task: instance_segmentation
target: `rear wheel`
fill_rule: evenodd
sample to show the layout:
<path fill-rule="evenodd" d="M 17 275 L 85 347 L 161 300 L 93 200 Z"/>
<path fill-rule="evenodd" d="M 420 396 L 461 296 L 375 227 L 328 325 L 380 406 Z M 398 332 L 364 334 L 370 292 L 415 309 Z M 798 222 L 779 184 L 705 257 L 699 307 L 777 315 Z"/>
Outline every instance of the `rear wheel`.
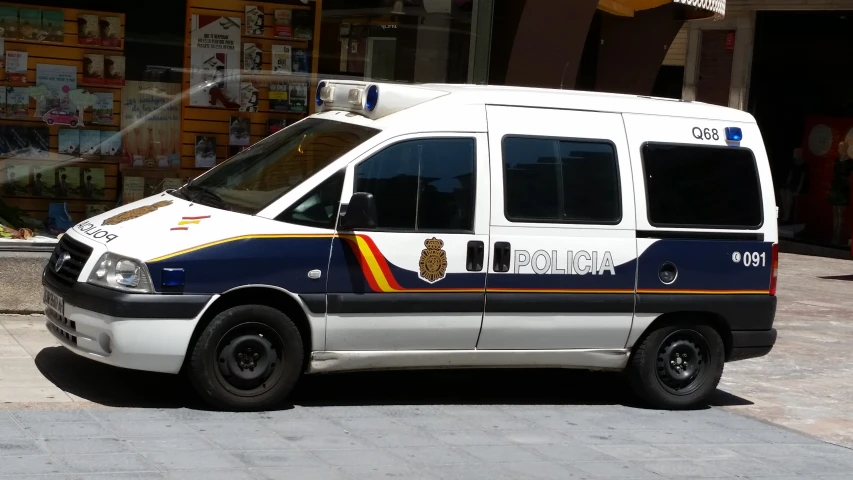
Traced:
<path fill-rule="evenodd" d="M 303 346 L 301 337 L 295 324 L 283 313 L 270 307 L 259 305 L 246 305 L 231 308 L 218 314 L 205 329 L 194 346 L 191 355 L 188 372 L 192 384 L 205 401 L 218 408 L 230 410 L 261 410 L 275 407 L 285 400 L 301 374 L 303 365 Z"/>
<path fill-rule="evenodd" d="M 723 341 L 715 329 L 707 325 L 699 324 L 680 323 L 660 327 L 648 334 L 636 348 L 631 360 L 628 371 L 633 388 L 641 398 L 656 408 L 667 409 L 685 409 L 697 407 L 705 404 L 716 389 L 722 375 L 725 359 L 725 353 Z"/>

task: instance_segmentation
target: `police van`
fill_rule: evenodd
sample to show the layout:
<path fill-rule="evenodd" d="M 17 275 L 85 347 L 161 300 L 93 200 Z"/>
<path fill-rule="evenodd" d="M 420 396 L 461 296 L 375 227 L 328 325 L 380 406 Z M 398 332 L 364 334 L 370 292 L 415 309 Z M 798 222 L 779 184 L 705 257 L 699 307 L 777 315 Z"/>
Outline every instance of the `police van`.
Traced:
<path fill-rule="evenodd" d="M 284 401 L 302 374 L 389 369 L 535 367 L 623 371 L 642 399 L 657 408 L 676 409 L 702 405 L 717 387 L 725 362 L 767 355 L 776 341 L 777 223 L 771 173 L 761 135 L 753 117 L 742 111 L 699 103 L 610 94 L 512 87 L 432 84 L 408 85 L 329 80 L 318 83 L 316 113 L 270 136 L 179 188 L 126 205 L 77 224 L 63 236 L 42 275 L 48 328 L 66 348 L 82 356 L 117 367 L 185 375 L 203 398 L 217 408 L 241 410 L 270 408 Z"/>

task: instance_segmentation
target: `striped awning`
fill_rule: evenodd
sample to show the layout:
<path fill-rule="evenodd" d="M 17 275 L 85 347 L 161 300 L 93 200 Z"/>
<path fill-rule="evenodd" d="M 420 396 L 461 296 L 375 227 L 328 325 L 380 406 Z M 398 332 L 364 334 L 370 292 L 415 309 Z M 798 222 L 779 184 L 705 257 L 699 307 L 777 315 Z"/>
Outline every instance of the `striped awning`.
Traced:
<path fill-rule="evenodd" d="M 716 18 L 721 18 L 725 16 L 726 0 L 673 0 L 673 2 L 693 7 L 713 13 Z"/>
<path fill-rule="evenodd" d="M 612 14 L 622 16 L 634 16 L 635 12 L 655 8 L 663 5 L 667 3 L 674 3 L 695 9 L 689 17 L 692 18 L 702 18 L 713 17 L 716 19 L 720 19 L 724 17 L 726 4 L 725 0 L 598 0 L 598 8 Z"/>

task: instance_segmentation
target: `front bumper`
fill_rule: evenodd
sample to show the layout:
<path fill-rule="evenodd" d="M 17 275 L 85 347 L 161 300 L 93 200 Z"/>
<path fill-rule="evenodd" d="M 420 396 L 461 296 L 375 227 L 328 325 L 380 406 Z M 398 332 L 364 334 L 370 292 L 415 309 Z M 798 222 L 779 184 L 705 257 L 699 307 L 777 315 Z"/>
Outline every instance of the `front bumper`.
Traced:
<path fill-rule="evenodd" d="M 113 366 L 132 369 L 166 373 L 178 373 L 182 365 L 194 330 L 202 313 L 214 296 L 208 295 L 129 294 L 79 282 L 68 285 L 64 284 L 48 272 L 44 272 L 42 282 L 45 288 L 62 299 L 64 304 L 62 311 L 45 304 L 46 325 L 49 331 L 67 348 L 77 354 Z"/>

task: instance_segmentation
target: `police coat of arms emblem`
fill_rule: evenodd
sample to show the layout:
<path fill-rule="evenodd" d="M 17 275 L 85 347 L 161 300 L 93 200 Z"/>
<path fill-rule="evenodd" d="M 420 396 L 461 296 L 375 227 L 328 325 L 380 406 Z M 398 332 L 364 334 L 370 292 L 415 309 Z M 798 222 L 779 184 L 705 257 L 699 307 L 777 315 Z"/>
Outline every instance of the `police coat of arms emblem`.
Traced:
<path fill-rule="evenodd" d="M 447 265 L 447 260 L 446 253 L 443 249 L 444 242 L 434 237 L 433 238 L 425 240 L 424 245 L 426 248 L 422 250 L 419 262 L 419 276 L 424 280 L 430 283 L 434 283 L 444 278 L 446 273 Z"/>

